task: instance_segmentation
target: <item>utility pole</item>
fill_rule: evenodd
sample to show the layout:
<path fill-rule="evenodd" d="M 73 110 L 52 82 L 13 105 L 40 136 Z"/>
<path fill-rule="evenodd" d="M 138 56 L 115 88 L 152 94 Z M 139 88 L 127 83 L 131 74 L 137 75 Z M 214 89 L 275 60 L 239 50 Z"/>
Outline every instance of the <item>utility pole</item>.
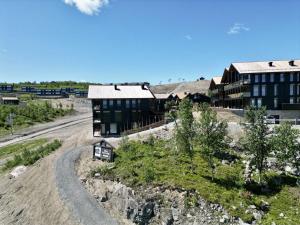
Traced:
<path fill-rule="evenodd" d="M 13 125 L 15 114 L 11 113 L 7 116 L 6 121 L 6 123 L 10 126 L 11 134 L 12 136 L 13 134 Z"/>

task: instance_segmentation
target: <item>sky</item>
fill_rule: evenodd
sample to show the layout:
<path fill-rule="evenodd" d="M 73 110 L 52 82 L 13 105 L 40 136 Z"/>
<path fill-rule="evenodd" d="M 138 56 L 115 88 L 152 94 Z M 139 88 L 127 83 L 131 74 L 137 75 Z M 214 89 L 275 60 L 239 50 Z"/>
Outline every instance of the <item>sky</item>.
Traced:
<path fill-rule="evenodd" d="M 137 82 L 147 81 L 153 84 L 193 80 L 202 76 L 208 79 L 217 75 L 222 75 L 224 68 L 229 66 L 233 62 L 247 61 L 300 59 L 300 0 L 294 0 L 0 0 L 0 82 L 70 80 L 106 83 L 117 82 Z"/>

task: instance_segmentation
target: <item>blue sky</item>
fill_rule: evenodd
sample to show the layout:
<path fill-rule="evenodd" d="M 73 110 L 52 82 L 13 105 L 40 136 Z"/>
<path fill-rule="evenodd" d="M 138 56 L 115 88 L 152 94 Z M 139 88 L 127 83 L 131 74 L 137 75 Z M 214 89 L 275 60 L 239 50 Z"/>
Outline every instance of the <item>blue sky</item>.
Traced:
<path fill-rule="evenodd" d="M 68 80 L 99 82 L 149 81 L 154 84 L 161 82 L 166 83 L 170 77 L 174 83 L 181 79 L 194 80 L 201 76 L 208 78 L 222 73 L 224 68 L 234 61 L 249 61 L 300 58 L 300 0 L 295 0 L 0 0 L 0 82 Z"/>

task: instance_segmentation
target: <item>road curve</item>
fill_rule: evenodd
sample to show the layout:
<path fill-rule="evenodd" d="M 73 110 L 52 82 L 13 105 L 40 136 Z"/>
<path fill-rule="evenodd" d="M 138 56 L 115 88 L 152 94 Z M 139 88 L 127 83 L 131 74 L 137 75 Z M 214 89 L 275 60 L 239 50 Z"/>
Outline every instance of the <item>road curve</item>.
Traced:
<path fill-rule="evenodd" d="M 60 196 L 67 206 L 73 215 L 75 219 L 77 219 L 80 224 L 85 225 L 119 225 L 119 223 L 110 216 L 84 188 L 76 174 L 75 169 L 75 162 L 80 156 L 81 152 L 88 147 L 78 147 L 67 151 L 56 161 L 55 166 L 55 174 L 57 185 L 58 191 Z"/>

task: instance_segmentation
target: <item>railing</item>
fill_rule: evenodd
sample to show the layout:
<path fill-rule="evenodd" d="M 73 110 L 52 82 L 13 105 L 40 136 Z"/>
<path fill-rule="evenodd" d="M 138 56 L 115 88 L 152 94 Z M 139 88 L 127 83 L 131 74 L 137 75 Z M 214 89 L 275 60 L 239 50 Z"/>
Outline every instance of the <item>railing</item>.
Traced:
<path fill-rule="evenodd" d="M 300 103 L 282 103 L 282 109 L 285 110 L 300 110 Z"/>
<path fill-rule="evenodd" d="M 232 99 L 238 99 L 246 97 L 250 97 L 251 95 L 251 93 L 249 92 L 239 92 L 241 93 L 230 94 L 226 96 L 225 95 L 225 99 L 229 100 Z"/>
<path fill-rule="evenodd" d="M 125 132 L 127 136 L 128 135 L 139 132 L 143 131 L 148 130 L 151 128 L 153 128 L 161 126 L 165 124 L 166 123 L 165 120 L 161 120 L 161 121 L 156 122 L 142 127 L 136 128 L 129 130 L 124 131 L 124 134 Z"/>
<path fill-rule="evenodd" d="M 245 80 L 240 80 L 236 82 L 232 83 L 229 84 L 224 86 L 224 91 L 239 87 L 242 85 L 247 84 L 248 84 L 252 81 L 249 79 Z"/>

